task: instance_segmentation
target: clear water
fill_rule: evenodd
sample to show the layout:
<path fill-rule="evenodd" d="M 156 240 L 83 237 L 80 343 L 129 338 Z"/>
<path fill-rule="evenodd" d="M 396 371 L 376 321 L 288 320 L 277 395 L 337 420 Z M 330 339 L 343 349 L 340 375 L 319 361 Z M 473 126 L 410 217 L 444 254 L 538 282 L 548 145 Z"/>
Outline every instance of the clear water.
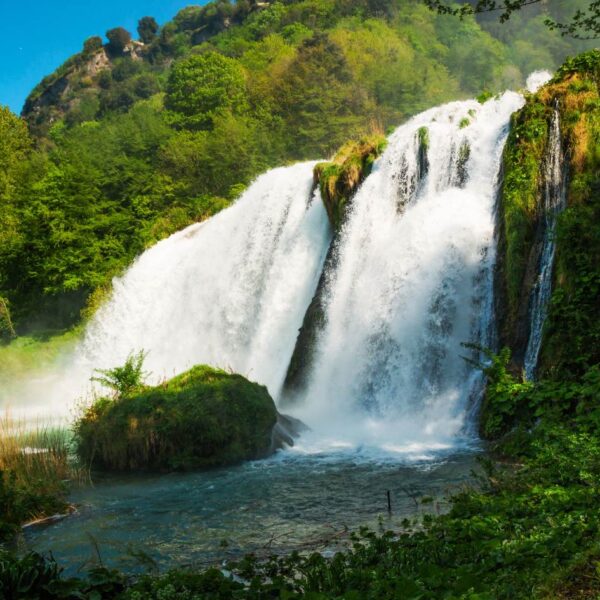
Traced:
<path fill-rule="evenodd" d="M 78 505 L 78 513 L 52 525 L 28 530 L 24 537 L 26 546 L 40 551 L 52 550 L 55 557 L 72 573 L 97 559 L 96 544 L 104 563 L 131 571 L 141 570 L 141 565 L 131 556 L 131 550 L 141 549 L 155 560 L 162 569 L 177 565 L 214 565 L 227 558 L 235 558 L 252 551 L 262 556 L 294 549 L 332 551 L 341 547 L 348 538 L 345 529 L 354 530 L 365 523 L 375 529 L 380 526 L 399 529 L 401 520 L 416 513 L 436 513 L 446 510 L 446 495 L 471 480 L 470 471 L 476 465 L 473 451 L 422 457 L 417 453 L 398 462 L 397 456 L 353 449 L 347 452 L 308 454 L 301 450 L 284 451 L 267 460 L 248 463 L 236 467 L 198 473 L 106 479 L 74 493 L 71 500 Z M 414 498 L 433 496 L 436 501 L 416 507 Z M 391 490 L 392 516 L 388 516 L 386 490 Z"/>

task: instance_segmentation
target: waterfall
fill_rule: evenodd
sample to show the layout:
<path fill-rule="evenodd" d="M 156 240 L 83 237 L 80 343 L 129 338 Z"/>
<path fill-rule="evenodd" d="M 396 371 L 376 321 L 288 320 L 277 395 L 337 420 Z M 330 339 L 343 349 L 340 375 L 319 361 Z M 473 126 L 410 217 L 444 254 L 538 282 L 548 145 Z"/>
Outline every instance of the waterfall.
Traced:
<path fill-rule="evenodd" d="M 534 379 L 537 367 L 542 340 L 543 326 L 546 318 L 548 303 L 551 294 L 552 278 L 555 250 L 555 235 L 556 216 L 566 207 L 566 195 L 564 157 L 561 140 L 559 113 L 555 107 L 549 131 L 547 148 L 545 157 L 543 177 L 543 208 L 542 221 L 543 235 L 539 260 L 538 275 L 531 292 L 529 303 L 529 335 L 524 362 L 525 376 L 530 381 Z"/>
<path fill-rule="evenodd" d="M 313 190 L 313 162 L 274 169 L 260 176 L 233 205 L 207 221 L 195 224 L 158 243 L 142 254 L 121 277 L 114 280 L 112 296 L 98 311 L 87 327 L 81 343 L 59 374 L 24 393 L 29 414 L 67 414 L 69 402 L 84 395 L 90 386 L 90 378 L 96 368 L 110 368 L 123 364 L 130 352 L 147 351 L 145 370 L 151 372 L 150 383 L 157 383 L 202 362 L 240 373 L 267 386 L 274 398 L 278 395 L 304 314 L 316 288 L 331 236 L 325 209 L 317 192 Z"/>
<path fill-rule="evenodd" d="M 232 369 L 266 385 L 274 397 L 278 394 L 303 316 L 314 292 L 330 238 L 325 212 L 320 198 L 312 198 L 312 171 L 315 163 L 302 163 L 291 167 L 275 169 L 261 176 L 233 206 L 208 221 L 191 226 L 155 246 L 141 256 L 122 278 L 115 281 L 113 297 L 98 313 L 87 330 L 80 359 L 86 365 L 105 368 L 122 363 L 132 350 L 144 349 L 148 354 L 146 365 L 158 378 L 169 377 L 199 363 Z"/>
<path fill-rule="evenodd" d="M 494 226 L 499 167 L 512 113 L 524 104 L 522 95 L 508 92 L 483 104 L 473 100 L 449 103 L 417 115 L 390 135 L 388 147 L 351 202 L 332 250 L 336 255 L 322 274 L 333 236 L 319 193 L 313 189 L 313 162 L 275 169 L 259 177 L 233 205 L 209 220 L 184 229 L 144 252 L 121 277 L 114 280 L 112 298 L 95 314 L 71 360 L 55 380 L 43 382 L 44 390 L 30 406 L 64 414 L 69 399 L 81 396 L 94 369 L 119 366 L 132 351 L 147 351 L 146 369 L 152 372 L 151 383 L 160 381 L 201 362 L 238 372 L 266 386 L 280 405 L 283 385 L 302 322 L 320 281 L 319 292 L 324 318 L 313 339 L 312 356 L 302 385 L 285 409 L 312 427 L 295 446 L 299 452 L 336 448 L 363 448 L 418 454 L 424 449 L 453 447 L 460 439 L 472 439 L 473 411 L 483 388 L 483 375 L 462 357 L 481 358 L 462 345 L 469 342 L 490 348 L 494 339 L 492 272 L 495 260 Z M 560 147 L 547 168 L 547 202 L 562 203 L 558 176 L 562 162 Z M 533 311 L 542 322 L 548 290 L 542 273 Z M 552 265 L 553 209 L 547 211 L 548 251 L 544 250 L 543 265 Z M 557 120 L 550 138 L 559 145 Z"/>
<path fill-rule="evenodd" d="M 489 347 L 492 339 L 492 269 L 495 257 L 494 216 L 499 166 L 511 114 L 523 104 L 522 96 L 509 92 L 482 105 L 475 101 L 456 102 L 424 112 L 403 125 L 390 138 L 388 147 L 355 197 L 337 243 L 336 270 L 329 274 L 324 296 L 325 324 L 319 335 L 306 388 L 295 398 L 292 413 L 309 423 L 323 444 L 372 444 L 393 449 L 444 445 L 465 430 L 467 409 L 482 385 L 481 375 L 460 356 L 468 352 L 460 345 L 465 341 Z"/>

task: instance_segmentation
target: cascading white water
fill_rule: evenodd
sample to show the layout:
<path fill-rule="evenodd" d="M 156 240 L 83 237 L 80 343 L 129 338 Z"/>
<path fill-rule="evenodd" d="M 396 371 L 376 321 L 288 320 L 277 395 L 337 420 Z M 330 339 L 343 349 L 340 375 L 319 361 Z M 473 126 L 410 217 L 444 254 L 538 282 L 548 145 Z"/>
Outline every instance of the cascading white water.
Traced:
<path fill-rule="evenodd" d="M 462 341 L 489 345 L 492 316 L 492 267 L 494 263 L 494 212 L 499 165 L 510 116 L 524 101 L 520 95 L 509 92 L 482 105 L 475 101 L 457 102 L 427 111 L 400 127 L 390 138 L 388 148 L 356 196 L 341 235 L 337 268 L 330 274 L 325 294 L 326 324 L 320 336 L 304 398 L 293 411 L 312 426 L 321 444 L 347 445 L 366 444 L 406 450 L 447 445 L 464 428 L 467 405 L 481 378 L 460 356 L 465 354 Z M 423 178 L 423 151 L 419 152 L 419 139 L 427 142 L 427 172 Z"/>
<path fill-rule="evenodd" d="M 494 211 L 499 165 L 511 114 L 523 104 L 523 96 L 509 92 L 482 105 L 475 101 L 456 102 L 424 112 L 403 125 L 390 138 L 388 148 L 356 195 L 336 246 L 338 255 L 325 287 L 326 326 L 320 334 L 307 386 L 290 409 L 313 429 L 297 445 L 298 452 L 363 445 L 422 456 L 424 448 L 449 448 L 469 428 L 469 410 L 483 385 L 482 375 L 460 357 L 468 352 L 460 344 L 468 341 L 491 347 L 493 336 Z M 260 177 L 233 206 L 204 223 L 196 224 L 164 240 L 140 256 L 122 278 L 115 280 L 112 298 L 97 312 L 67 368 L 36 390 L 29 412 L 60 413 L 88 387 L 92 369 L 119 366 L 132 351 L 147 350 L 146 366 L 155 382 L 201 362 L 228 368 L 266 385 L 277 401 L 300 327 L 318 282 L 332 235 L 318 191 L 311 196 L 313 162 L 273 170 Z"/>
<path fill-rule="evenodd" d="M 304 313 L 314 293 L 331 236 L 325 210 L 318 194 L 313 193 L 313 163 L 302 163 L 289 167 L 273 169 L 259 177 L 234 205 L 207 221 L 193 225 L 158 243 L 139 257 L 122 277 L 115 280 L 112 297 L 95 315 L 71 361 L 53 380 L 44 382 L 44 389 L 29 390 L 29 413 L 65 414 L 71 401 L 86 393 L 94 368 L 110 368 L 122 364 L 130 353 L 143 350 L 148 353 L 144 367 L 152 374 L 149 380 L 155 382 L 202 363 L 233 370 L 266 385 L 275 397 L 282 383 Z"/>
<path fill-rule="evenodd" d="M 529 311 L 529 335 L 524 362 L 525 376 L 530 381 L 534 379 L 537 367 L 542 340 L 543 326 L 546 318 L 548 303 L 551 293 L 555 246 L 554 235 L 557 215 L 566 207 L 566 194 L 563 150 L 561 141 L 559 112 L 555 109 L 549 131 L 545 165 L 543 176 L 544 185 L 543 194 L 543 237 L 538 270 L 538 276 L 531 293 Z"/>
<path fill-rule="evenodd" d="M 266 385 L 274 396 L 278 394 L 303 316 L 314 292 L 330 239 L 323 203 L 311 197 L 313 163 L 302 163 L 291 167 L 275 169 L 261 176 L 233 206 L 206 222 L 191 226 L 157 245 L 142 255 L 122 279 L 115 280 L 113 297 L 97 314 L 87 331 L 80 359 L 86 365 L 105 368 L 122 363 L 132 350 L 144 349 L 148 354 L 146 365 L 156 377 L 171 376 L 200 362 L 232 369 Z"/>

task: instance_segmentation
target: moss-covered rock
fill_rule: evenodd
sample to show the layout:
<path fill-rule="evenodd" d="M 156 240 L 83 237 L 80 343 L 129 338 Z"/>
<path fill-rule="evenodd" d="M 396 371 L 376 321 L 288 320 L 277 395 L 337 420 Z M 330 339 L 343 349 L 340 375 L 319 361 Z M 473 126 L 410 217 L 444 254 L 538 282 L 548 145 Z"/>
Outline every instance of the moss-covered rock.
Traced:
<path fill-rule="evenodd" d="M 373 163 L 377 157 L 381 155 L 387 144 L 386 137 L 376 134 L 357 141 L 351 141 L 342 146 L 331 162 L 318 163 L 315 167 L 314 172 L 315 184 L 319 185 L 323 201 L 330 221 L 334 230 L 338 230 L 344 219 L 346 207 L 360 185 L 371 171 Z"/>
<path fill-rule="evenodd" d="M 349 141 L 340 149 L 331 162 L 318 163 L 314 170 L 315 185 L 320 186 L 321 196 L 334 232 L 333 239 L 328 252 L 317 288 L 305 315 L 288 368 L 283 388 L 283 404 L 292 404 L 297 393 L 305 387 L 312 364 L 317 340 L 326 323 L 324 300 L 329 274 L 335 271 L 337 265 L 339 238 L 338 232 L 346 216 L 346 208 L 360 185 L 371 171 L 373 163 L 377 157 L 381 155 L 387 144 L 386 138 L 381 135 L 373 135 L 358 141 Z"/>
<path fill-rule="evenodd" d="M 277 412 L 273 401 L 265 387 L 249 381 L 240 375 L 231 374 L 202 364 L 155 387 L 150 387 L 115 400 L 101 398 L 87 409 L 76 425 L 78 455 L 84 461 L 97 469 L 118 471 L 195 469 L 231 464 L 268 455 L 272 449 L 272 433 L 277 420 Z"/>
<path fill-rule="evenodd" d="M 555 110 L 559 111 L 561 134 L 567 160 L 567 208 L 558 218 L 556 234 L 557 245 L 553 291 L 542 351 L 542 372 L 547 371 L 570 362 L 572 357 L 586 355 L 581 373 L 597 359 L 590 355 L 599 347 L 597 317 L 600 253 L 599 217 L 600 159 L 600 97 L 598 91 L 600 76 L 600 51 L 594 50 L 567 61 L 550 82 L 528 98 L 524 107 L 514 115 L 503 158 L 503 179 L 499 207 L 499 236 L 496 287 L 497 309 L 501 344 L 512 348 L 515 367 L 521 367 L 527 341 L 528 306 L 531 290 L 536 278 L 543 221 L 542 199 L 543 177 L 549 127 Z"/>

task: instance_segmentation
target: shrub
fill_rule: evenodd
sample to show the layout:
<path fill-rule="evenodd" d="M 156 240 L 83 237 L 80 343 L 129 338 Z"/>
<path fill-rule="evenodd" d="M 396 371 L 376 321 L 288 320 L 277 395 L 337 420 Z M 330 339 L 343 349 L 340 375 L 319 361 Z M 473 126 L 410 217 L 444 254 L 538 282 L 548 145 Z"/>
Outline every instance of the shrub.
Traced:
<path fill-rule="evenodd" d="M 103 47 L 102 38 L 98 36 L 93 36 L 87 39 L 86 39 L 83 45 L 83 54 L 86 56 L 92 55 Z"/>
<path fill-rule="evenodd" d="M 143 369 L 143 363 L 147 354 L 142 350 L 137 353 L 131 353 L 127 358 L 123 366 L 117 367 L 110 369 L 96 369 L 95 372 L 100 373 L 100 376 L 94 376 L 91 379 L 113 390 L 114 398 L 119 398 L 132 393 L 142 388 L 145 378 L 149 375 Z"/>

